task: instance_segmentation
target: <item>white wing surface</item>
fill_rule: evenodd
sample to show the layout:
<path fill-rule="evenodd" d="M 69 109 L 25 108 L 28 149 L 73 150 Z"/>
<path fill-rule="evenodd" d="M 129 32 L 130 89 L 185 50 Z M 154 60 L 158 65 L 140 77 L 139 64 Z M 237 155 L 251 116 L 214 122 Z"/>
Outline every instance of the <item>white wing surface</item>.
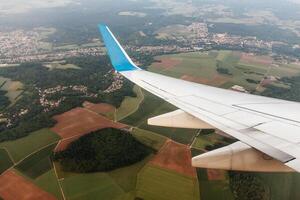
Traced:
<path fill-rule="evenodd" d="M 292 169 L 299 172 L 300 168 L 300 105 L 299 103 L 264 97 L 211 87 L 161 75 L 142 70 L 135 65 L 120 45 L 107 26 L 98 25 L 113 65 L 116 70 L 128 79 L 146 90 L 172 104 L 181 110 L 181 116 L 176 118 L 176 114 L 164 115 L 172 117 L 173 123 L 176 123 L 176 119 L 182 120 L 183 117 L 182 112 L 224 132 L 240 141 L 236 144 L 230 145 L 226 148 L 222 148 L 193 158 L 193 165 L 199 167 L 208 167 L 226 169 L 232 169 L 252 171 L 291 171 Z M 241 164 L 232 163 L 238 154 L 243 161 Z"/>

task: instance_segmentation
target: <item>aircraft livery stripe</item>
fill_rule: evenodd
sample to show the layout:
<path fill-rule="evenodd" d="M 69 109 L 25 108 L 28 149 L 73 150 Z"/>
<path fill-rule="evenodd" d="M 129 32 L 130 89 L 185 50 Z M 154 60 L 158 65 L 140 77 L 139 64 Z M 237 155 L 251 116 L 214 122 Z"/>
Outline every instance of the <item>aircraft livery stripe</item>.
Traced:
<path fill-rule="evenodd" d="M 116 39 L 107 26 L 103 25 L 98 25 L 101 34 L 110 58 L 112 64 L 116 71 L 120 72 L 125 71 L 135 70 L 139 69 L 132 61 L 129 57 Z"/>

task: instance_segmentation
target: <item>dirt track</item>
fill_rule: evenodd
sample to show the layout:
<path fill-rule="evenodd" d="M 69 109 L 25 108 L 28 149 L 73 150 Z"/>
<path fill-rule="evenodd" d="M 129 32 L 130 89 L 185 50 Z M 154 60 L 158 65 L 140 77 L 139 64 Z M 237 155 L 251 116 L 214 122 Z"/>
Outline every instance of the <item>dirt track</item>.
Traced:
<path fill-rule="evenodd" d="M 27 180 L 12 170 L 9 170 L 0 176 L 0 195 L 3 199 L 8 200 L 54 200 L 56 199 L 53 195 L 48 193 L 44 191 Z"/>
<path fill-rule="evenodd" d="M 191 166 L 191 155 L 190 148 L 186 145 L 180 144 L 175 142 L 171 140 L 167 140 L 163 147 L 161 149 L 150 162 L 151 164 L 156 165 L 163 168 L 169 169 L 188 176 L 193 177 L 197 177 L 195 168 Z"/>

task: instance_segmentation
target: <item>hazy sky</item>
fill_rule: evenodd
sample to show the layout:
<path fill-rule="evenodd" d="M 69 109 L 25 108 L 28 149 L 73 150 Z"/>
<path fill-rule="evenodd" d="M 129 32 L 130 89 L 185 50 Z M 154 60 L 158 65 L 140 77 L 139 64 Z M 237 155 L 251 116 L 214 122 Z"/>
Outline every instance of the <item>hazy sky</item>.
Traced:
<path fill-rule="evenodd" d="M 72 2 L 74 2 L 77 0 L 0 0 L 0 14 L 10 14 L 26 12 L 31 10 L 32 9 L 36 8 L 40 8 L 59 7 L 64 6 Z"/>

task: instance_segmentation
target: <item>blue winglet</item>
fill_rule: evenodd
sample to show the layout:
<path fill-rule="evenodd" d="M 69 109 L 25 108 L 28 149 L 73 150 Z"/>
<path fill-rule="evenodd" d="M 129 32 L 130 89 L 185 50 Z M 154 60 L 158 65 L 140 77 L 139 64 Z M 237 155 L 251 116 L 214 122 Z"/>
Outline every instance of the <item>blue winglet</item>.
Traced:
<path fill-rule="evenodd" d="M 101 25 L 101 23 L 98 27 L 101 34 L 109 55 L 112 64 L 116 71 L 120 72 L 124 71 L 128 71 L 135 70 L 139 69 L 132 61 L 121 46 L 109 29 L 106 25 Z"/>

